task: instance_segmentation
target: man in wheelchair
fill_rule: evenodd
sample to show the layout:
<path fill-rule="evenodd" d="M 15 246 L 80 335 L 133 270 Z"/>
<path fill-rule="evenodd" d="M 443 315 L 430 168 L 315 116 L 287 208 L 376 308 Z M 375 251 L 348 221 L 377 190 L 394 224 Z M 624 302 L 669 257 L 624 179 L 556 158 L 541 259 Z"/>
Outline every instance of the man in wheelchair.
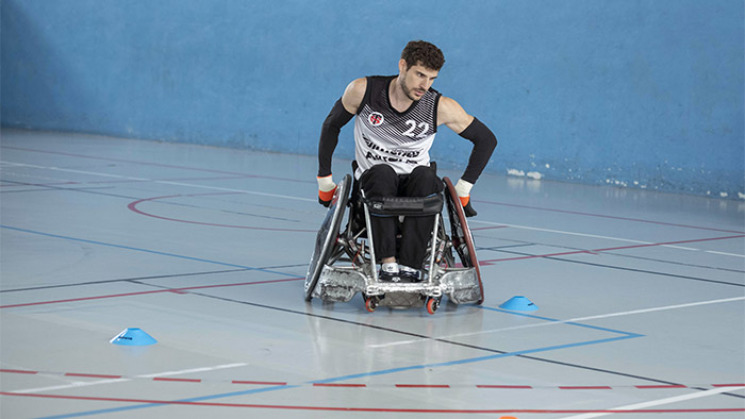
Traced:
<path fill-rule="evenodd" d="M 465 171 L 454 187 L 466 215 L 475 215 L 469 200 L 471 189 L 488 162 L 497 143 L 495 136 L 481 121 L 470 115 L 453 99 L 443 96 L 431 87 L 445 61 L 442 52 L 433 44 L 423 41 L 411 41 L 405 46 L 398 64 L 399 73 L 395 76 L 372 76 L 356 79 L 347 86 L 341 98 L 336 102 L 323 124 L 319 144 L 319 169 L 317 177 L 320 203 L 329 207 L 337 187 L 331 172 L 331 162 L 341 128 L 355 116 L 354 131 L 356 168 L 353 174 L 368 199 L 403 197 L 426 197 L 443 191 L 443 182 L 430 165 L 429 152 L 439 125 L 444 125 L 474 144 Z M 417 282 L 421 280 L 423 263 L 435 221 L 435 215 L 405 217 L 399 227 L 399 218 L 394 216 L 371 216 L 374 254 L 381 267 L 376 276 L 383 282 Z"/>

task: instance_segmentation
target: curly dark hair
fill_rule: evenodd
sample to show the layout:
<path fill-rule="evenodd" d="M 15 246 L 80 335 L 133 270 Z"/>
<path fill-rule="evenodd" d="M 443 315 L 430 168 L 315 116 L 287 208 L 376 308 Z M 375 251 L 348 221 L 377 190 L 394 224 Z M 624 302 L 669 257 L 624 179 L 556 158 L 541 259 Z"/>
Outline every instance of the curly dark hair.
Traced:
<path fill-rule="evenodd" d="M 405 60 L 408 68 L 418 64 L 433 70 L 439 71 L 443 66 L 445 61 L 443 53 L 438 47 L 431 43 L 420 40 L 415 41 L 410 41 L 403 50 L 402 53 L 401 58 Z"/>

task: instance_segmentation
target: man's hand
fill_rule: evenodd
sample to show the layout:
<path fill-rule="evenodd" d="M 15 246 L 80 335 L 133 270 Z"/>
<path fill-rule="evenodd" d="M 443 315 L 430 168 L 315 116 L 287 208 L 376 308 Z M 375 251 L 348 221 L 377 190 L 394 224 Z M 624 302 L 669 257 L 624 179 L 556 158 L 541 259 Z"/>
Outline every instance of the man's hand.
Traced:
<path fill-rule="evenodd" d="M 477 215 L 477 212 L 473 208 L 470 202 L 470 193 L 472 186 L 474 185 L 462 179 L 459 179 L 455 186 L 455 189 L 463 207 L 466 217 L 472 217 Z"/>
<path fill-rule="evenodd" d="M 318 197 L 319 203 L 325 207 L 329 207 L 330 205 L 337 186 L 332 179 L 332 174 L 324 177 L 317 177 L 318 187 Z"/>

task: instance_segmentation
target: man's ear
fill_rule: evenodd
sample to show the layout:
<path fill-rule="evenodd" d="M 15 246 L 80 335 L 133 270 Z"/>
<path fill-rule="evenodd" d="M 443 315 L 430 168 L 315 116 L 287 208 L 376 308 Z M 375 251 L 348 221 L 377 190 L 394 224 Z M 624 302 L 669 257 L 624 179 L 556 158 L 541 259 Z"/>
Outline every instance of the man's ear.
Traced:
<path fill-rule="evenodd" d="M 407 68 L 407 64 L 405 59 L 401 58 L 399 61 L 398 65 L 399 69 L 399 73 L 402 74 L 406 72 Z"/>

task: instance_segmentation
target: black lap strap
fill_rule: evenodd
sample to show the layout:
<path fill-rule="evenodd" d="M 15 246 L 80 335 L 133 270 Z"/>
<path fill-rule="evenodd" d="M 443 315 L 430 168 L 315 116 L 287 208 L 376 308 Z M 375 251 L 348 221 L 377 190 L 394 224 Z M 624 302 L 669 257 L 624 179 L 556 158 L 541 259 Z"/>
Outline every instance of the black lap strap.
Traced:
<path fill-rule="evenodd" d="M 443 207 L 443 199 L 442 194 L 434 194 L 427 197 L 385 197 L 365 199 L 371 214 L 377 216 L 429 216 L 437 214 L 441 212 Z"/>

